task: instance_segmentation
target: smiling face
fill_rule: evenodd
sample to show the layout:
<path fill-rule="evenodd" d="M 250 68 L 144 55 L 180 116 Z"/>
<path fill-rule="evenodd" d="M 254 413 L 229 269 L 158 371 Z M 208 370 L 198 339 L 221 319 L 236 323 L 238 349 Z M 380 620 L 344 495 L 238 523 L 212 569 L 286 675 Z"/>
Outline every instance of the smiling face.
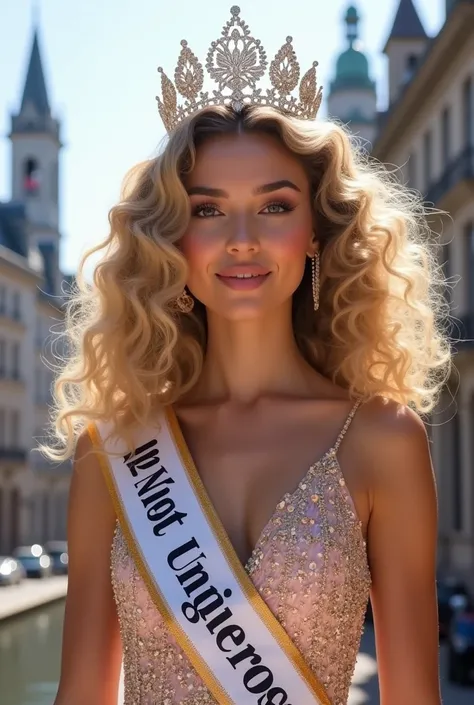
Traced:
<path fill-rule="evenodd" d="M 308 177 L 302 164 L 274 138 L 265 134 L 245 134 L 217 136 L 198 147 L 195 168 L 184 180 L 191 204 L 191 218 L 189 226 L 181 241 L 181 247 L 189 266 L 188 287 L 192 294 L 210 310 L 230 320 L 242 320 L 258 317 L 285 304 L 291 307 L 291 298 L 301 281 L 307 256 L 314 253 L 313 218 Z"/>

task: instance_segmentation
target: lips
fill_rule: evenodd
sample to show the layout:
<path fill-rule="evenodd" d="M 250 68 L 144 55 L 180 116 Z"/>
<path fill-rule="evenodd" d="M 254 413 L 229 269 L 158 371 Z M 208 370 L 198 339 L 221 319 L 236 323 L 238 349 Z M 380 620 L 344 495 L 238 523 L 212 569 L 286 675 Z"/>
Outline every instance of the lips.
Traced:
<path fill-rule="evenodd" d="M 228 288 L 237 291 L 251 291 L 257 289 L 262 286 L 271 274 L 271 270 L 261 265 L 252 263 L 253 264 L 243 264 L 230 266 L 222 269 L 216 274 L 217 279 Z"/>
<path fill-rule="evenodd" d="M 242 264 L 240 265 L 235 265 L 224 268 L 220 270 L 215 275 L 221 278 L 237 278 L 241 279 L 246 278 L 267 276 L 270 272 L 269 269 L 258 264 Z"/>

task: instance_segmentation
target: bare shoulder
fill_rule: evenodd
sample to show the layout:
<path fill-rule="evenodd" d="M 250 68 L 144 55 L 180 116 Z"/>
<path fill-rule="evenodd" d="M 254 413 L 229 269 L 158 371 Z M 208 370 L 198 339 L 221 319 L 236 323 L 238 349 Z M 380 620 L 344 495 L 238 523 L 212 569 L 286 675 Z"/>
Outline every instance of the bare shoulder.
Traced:
<path fill-rule="evenodd" d="M 381 489 L 403 483 L 405 487 L 413 487 L 413 484 L 425 483 L 432 484 L 433 480 L 428 438 L 424 423 L 418 414 L 406 406 L 380 398 L 376 398 L 360 407 L 357 422 L 358 433 L 354 434 L 354 446 L 357 450 L 357 455 L 368 472 L 372 486 Z"/>
<path fill-rule="evenodd" d="M 426 440 L 426 433 L 424 423 L 418 414 L 408 407 L 395 402 L 381 398 L 375 398 L 362 405 L 359 411 L 360 422 L 359 429 L 363 435 L 375 436 L 375 440 L 380 439 L 384 442 L 396 443 L 400 442 L 409 443 L 421 442 Z"/>

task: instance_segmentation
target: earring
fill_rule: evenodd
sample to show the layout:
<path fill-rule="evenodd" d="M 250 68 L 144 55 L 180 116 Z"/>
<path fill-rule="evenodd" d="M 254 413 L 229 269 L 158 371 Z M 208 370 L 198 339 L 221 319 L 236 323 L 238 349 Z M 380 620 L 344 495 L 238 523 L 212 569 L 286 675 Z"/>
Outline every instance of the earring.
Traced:
<path fill-rule="evenodd" d="M 314 311 L 317 311 L 319 307 L 319 301 L 320 279 L 320 256 L 318 250 L 311 259 L 312 267 L 312 291 L 313 299 Z"/>
<path fill-rule="evenodd" d="M 189 313 L 193 310 L 194 306 L 194 300 L 186 291 L 184 288 L 183 291 L 176 299 L 176 303 L 181 312 L 185 313 Z"/>

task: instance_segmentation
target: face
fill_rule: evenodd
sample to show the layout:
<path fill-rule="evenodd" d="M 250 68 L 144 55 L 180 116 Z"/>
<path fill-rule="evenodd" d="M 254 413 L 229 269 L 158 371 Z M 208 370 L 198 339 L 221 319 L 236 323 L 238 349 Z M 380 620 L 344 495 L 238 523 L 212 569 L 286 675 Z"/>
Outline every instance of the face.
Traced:
<path fill-rule="evenodd" d="M 188 287 L 192 294 L 211 311 L 230 320 L 253 319 L 284 305 L 291 306 L 291 298 L 301 281 L 307 256 L 314 254 L 313 221 L 308 178 L 302 164 L 273 137 L 259 134 L 243 134 L 218 137 L 203 144 L 198 151 L 194 170 L 187 177 L 185 183 L 191 206 L 190 224 L 180 244 L 189 266 Z"/>

